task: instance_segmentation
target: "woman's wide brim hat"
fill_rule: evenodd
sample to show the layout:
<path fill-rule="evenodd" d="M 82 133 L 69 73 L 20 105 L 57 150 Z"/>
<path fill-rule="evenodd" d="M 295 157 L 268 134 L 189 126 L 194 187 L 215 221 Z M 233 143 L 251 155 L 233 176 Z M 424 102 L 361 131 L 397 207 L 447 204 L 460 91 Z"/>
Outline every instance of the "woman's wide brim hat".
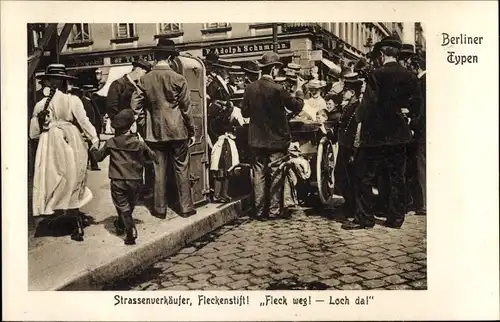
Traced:
<path fill-rule="evenodd" d="M 313 79 L 307 83 L 307 87 L 310 89 L 320 89 L 326 86 L 326 82 L 315 79 Z"/>
<path fill-rule="evenodd" d="M 278 54 L 274 52 L 266 52 L 259 61 L 258 64 L 259 62 L 260 67 L 275 66 L 282 66 L 283 64 L 280 60 L 280 58 Z"/>
<path fill-rule="evenodd" d="M 377 52 L 383 47 L 391 47 L 396 49 L 401 50 L 402 46 L 402 43 L 399 37 L 393 36 L 387 36 L 375 44 L 373 48 L 373 52 Z"/>
<path fill-rule="evenodd" d="M 61 64 L 51 64 L 47 66 L 47 67 L 44 74 L 36 76 L 37 79 L 60 79 L 71 80 L 75 80 L 78 78 L 73 76 L 68 75 L 66 69 L 65 65 Z"/>
<path fill-rule="evenodd" d="M 124 130 L 128 129 L 132 126 L 135 121 L 134 113 L 132 109 L 124 109 L 117 113 L 113 119 L 112 118 L 111 125 L 112 127 L 117 130 Z"/>
<path fill-rule="evenodd" d="M 287 66 L 287 68 L 297 72 L 301 70 L 301 65 L 293 63 L 289 63 Z"/>
<path fill-rule="evenodd" d="M 254 74 L 259 74 L 261 71 L 259 64 L 255 61 L 248 61 L 244 63 L 242 67 L 243 71 Z"/>
<path fill-rule="evenodd" d="M 229 73 L 232 75 L 239 76 L 243 76 L 245 74 L 241 67 L 241 66 L 236 65 L 232 65 L 229 70 Z"/>
<path fill-rule="evenodd" d="M 218 59 L 218 61 L 217 62 L 212 64 L 212 66 L 221 68 L 230 70 L 232 66 L 231 62 L 228 61 L 223 59 Z"/>
<path fill-rule="evenodd" d="M 149 72 L 152 68 L 154 66 L 147 61 L 143 59 L 138 59 L 140 60 L 133 61 L 132 64 L 133 67 L 138 67 L 143 69 Z"/>
<path fill-rule="evenodd" d="M 174 42 L 172 40 L 168 39 L 160 38 L 157 45 L 155 49 L 158 52 L 170 53 L 170 54 L 175 57 L 180 55 L 179 51 L 176 47 Z"/>

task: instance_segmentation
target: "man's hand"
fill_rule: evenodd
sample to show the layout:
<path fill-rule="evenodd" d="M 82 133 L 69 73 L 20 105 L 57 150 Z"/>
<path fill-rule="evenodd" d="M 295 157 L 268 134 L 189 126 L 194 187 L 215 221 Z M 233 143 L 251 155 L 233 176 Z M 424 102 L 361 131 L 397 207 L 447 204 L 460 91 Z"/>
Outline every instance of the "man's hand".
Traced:
<path fill-rule="evenodd" d="M 189 138 L 188 141 L 188 148 L 194 145 L 196 140 L 195 136 L 193 136 Z"/>
<path fill-rule="evenodd" d="M 100 141 L 98 140 L 97 140 L 93 142 L 91 148 L 91 150 L 97 150 L 99 149 L 99 145 Z"/>

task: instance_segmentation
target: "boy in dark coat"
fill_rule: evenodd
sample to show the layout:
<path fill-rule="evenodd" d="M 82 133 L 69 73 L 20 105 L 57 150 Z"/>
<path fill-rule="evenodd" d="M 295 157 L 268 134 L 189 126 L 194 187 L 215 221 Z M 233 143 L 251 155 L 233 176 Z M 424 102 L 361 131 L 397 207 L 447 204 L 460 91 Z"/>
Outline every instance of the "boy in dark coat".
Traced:
<path fill-rule="evenodd" d="M 134 112 L 130 109 L 124 109 L 116 114 L 112 121 L 112 125 L 115 130 L 115 137 L 108 140 L 100 150 L 93 150 L 92 152 L 96 160 L 100 162 L 107 156 L 110 155 L 109 172 L 109 177 L 111 181 L 111 196 L 119 217 L 114 223 L 118 236 L 126 232 L 125 245 L 133 245 L 137 236 L 137 231 L 132 216 L 133 211 L 139 197 L 143 175 L 144 165 L 147 159 L 151 159 L 156 162 L 158 161 L 156 156 L 148 146 L 142 141 L 140 141 L 137 135 L 130 132 L 131 127 L 135 121 Z"/>

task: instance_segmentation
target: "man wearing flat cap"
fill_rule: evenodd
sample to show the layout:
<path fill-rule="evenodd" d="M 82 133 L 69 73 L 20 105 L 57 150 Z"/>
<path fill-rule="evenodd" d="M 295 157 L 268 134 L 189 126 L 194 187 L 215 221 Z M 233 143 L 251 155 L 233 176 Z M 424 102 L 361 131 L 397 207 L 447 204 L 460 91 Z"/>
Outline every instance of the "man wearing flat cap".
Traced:
<path fill-rule="evenodd" d="M 303 99 L 293 98 L 285 88 L 274 81 L 281 64 L 278 54 L 271 52 L 266 52 L 260 61 L 262 77 L 246 86 L 245 93 L 242 104 L 242 116 L 250 118 L 248 134 L 248 141 L 254 158 L 252 166 L 253 171 L 254 205 L 254 216 L 258 218 L 275 217 L 283 215 L 283 194 L 284 180 L 280 166 L 286 156 L 291 140 L 290 128 L 287 120 L 286 109 L 298 114 L 302 109 L 304 104 Z"/>
<path fill-rule="evenodd" d="M 402 44 L 398 37 L 389 36 L 384 38 L 374 46 L 374 51 L 380 53 L 379 58 L 382 67 L 376 69 L 368 75 L 363 101 L 358 108 L 356 115 L 357 121 L 361 123 L 360 140 L 355 162 L 357 191 L 355 222 L 344 225 L 344 229 L 357 229 L 370 228 L 375 225 L 374 209 L 375 203 L 372 190 L 374 180 L 377 174 L 381 173 L 387 176 L 390 187 L 390 192 L 386 199 L 387 209 L 385 226 L 392 228 L 400 228 L 403 224 L 406 212 L 405 174 L 406 160 L 406 147 L 412 138 L 410 127 L 403 114 L 407 112 L 411 119 L 419 115 L 421 102 L 420 89 L 416 76 L 399 64 L 397 60 Z"/>
<path fill-rule="evenodd" d="M 157 156 L 159 162 L 154 164 L 154 189 L 153 215 L 160 218 L 166 218 L 168 195 L 175 194 L 178 205 L 177 211 L 180 216 L 187 217 L 196 214 L 191 193 L 190 170 L 190 155 L 188 148 L 195 142 L 195 128 L 190 103 L 190 94 L 186 78 L 173 70 L 170 66 L 171 60 L 180 55 L 173 41 L 166 39 L 160 39 L 154 53 L 156 64 L 151 71 L 140 79 L 137 91 L 133 94 L 132 107 L 136 113 L 138 129 L 144 140 Z M 176 190 L 167 191 L 167 173 L 173 173 Z"/>

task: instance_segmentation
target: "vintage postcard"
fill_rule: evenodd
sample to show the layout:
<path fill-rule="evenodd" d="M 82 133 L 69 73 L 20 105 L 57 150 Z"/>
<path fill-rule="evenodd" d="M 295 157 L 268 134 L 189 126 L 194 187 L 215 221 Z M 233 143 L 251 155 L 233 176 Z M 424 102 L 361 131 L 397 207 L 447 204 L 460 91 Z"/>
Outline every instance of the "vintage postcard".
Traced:
<path fill-rule="evenodd" d="M 378 320 L 499 319 L 498 148 L 498 28 L 497 3 L 492 1 L 220 2 L 147 2 L 2 1 L 2 51 L 3 301 L 6 320 L 147 320 L 151 321 L 212 320 Z"/>

